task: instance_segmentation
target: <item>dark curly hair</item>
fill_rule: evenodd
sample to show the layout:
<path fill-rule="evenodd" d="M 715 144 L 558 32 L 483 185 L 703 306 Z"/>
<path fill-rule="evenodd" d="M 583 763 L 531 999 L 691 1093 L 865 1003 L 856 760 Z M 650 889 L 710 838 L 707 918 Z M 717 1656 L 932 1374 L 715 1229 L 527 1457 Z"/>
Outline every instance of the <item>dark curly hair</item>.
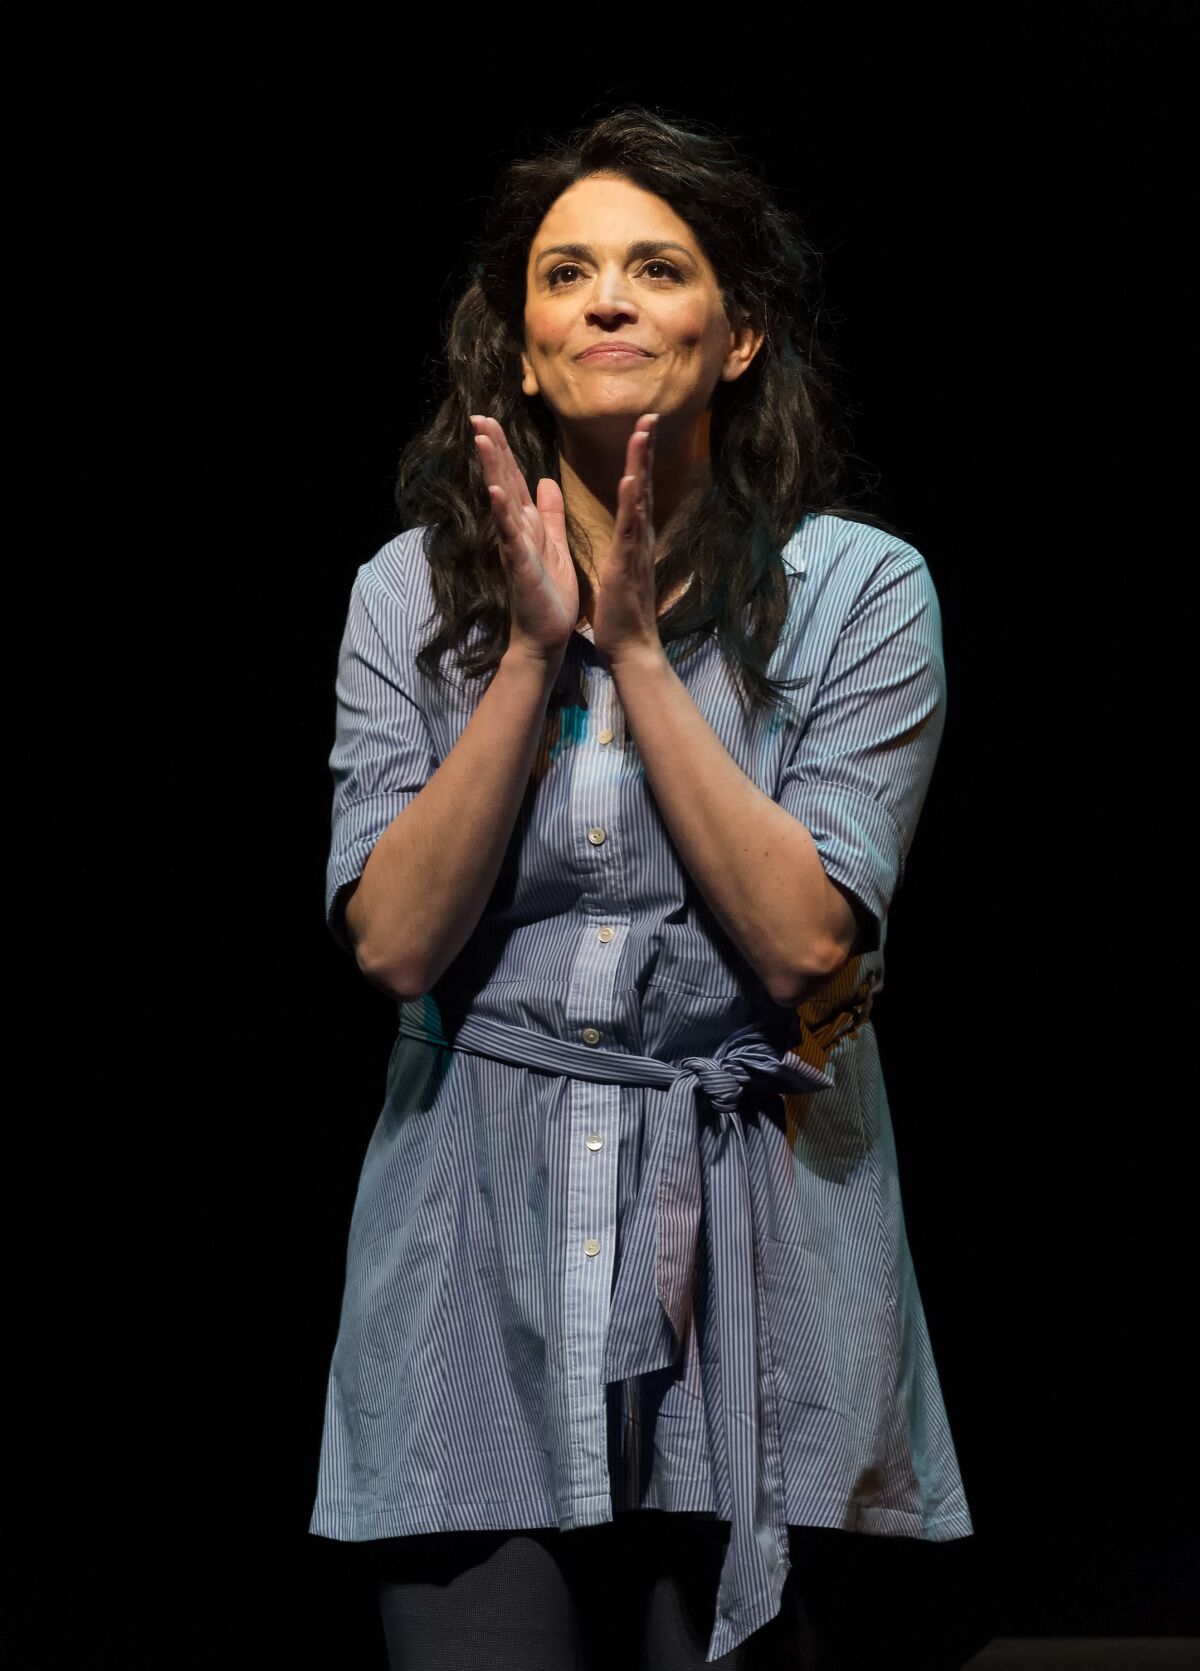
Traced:
<path fill-rule="evenodd" d="M 436 411 L 400 454 L 395 499 L 403 528 L 423 526 L 439 624 L 416 659 L 428 676 L 443 677 L 442 657 L 453 648 L 462 676 L 490 677 L 506 647 L 510 625 L 507 583 L 496 546 L 492 511 L 468 415 L 481 411 L 498 419 L 532 492 L 542 476 L 561 482 L 554 415 L 541 398 L 525 396 L 521 386 L 527 260 L 537 228 L 556 199 L 583 176 L 615 174 L 664 199 L 694 231 L 716 275 L 727 313 L 766 333 L 760 350 L 740 379 L 716 384 L 711 405 L 709 480 L 678 507 L 655 575 L 659 601 L 691 574 L 693 582 L 659 619 L 662 643 L 714 633 L 752 705 L 780 706 L 782 690 L 807 681 L 773 680 L 765 672 L 787 615 L 788 591 L 780 550 L 806 515 L 821 510 L 895 531 L 873 512 L 840 501 L 848 458 L 842 408 L 833 393 L 834 363 L 816 341 L 816 288 L 821 256 L 764 184 L 760 166 L 740 155 L 733 140 L 705 123 L 673 121 L 640 105 L 624 105 L 527 159 L 512 161 L 502 170 L 469 255 L 470 278 L 447 321 Z M 566 530 L 577 568 L 587 537 L 568 512 Z"/>

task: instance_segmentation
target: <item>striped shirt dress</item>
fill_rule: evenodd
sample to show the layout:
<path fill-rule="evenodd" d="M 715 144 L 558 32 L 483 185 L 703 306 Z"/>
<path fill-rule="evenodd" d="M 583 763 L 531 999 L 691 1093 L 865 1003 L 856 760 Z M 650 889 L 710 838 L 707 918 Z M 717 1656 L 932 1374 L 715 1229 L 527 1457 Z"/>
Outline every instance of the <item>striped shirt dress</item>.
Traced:
<path fill-rule="evenodd" d="M 777 1613 L 788 1568 L 787 1526 L 815 1526 L 942 1541 L 973 1532 L 906 1237 L 891 1123 L 870 1006 L 882 985 L 888 908 L 902 875 L 943 729 L 945 692 L 938 600 L 925 559 L 909 543 L 871 526 L 819 512 L 803 519 L 782 551 L 790 608 L 769 672 L 807 681 L 779 712 L 747 709 L 716 639 L 697 635 L 666 647 L 676 673 L 730 754 L 754 782 L 809 829 L 828 874 L 867 908 L 873 932 L 829 985 L 797 1009 L 778 1005 L 714 917 L 668 839 L 604 657 L 583 622 L 573 634 L 498 879 L 473 935 L 430 993 L 398 1004 L 398 1028 L 352 1214 L 341 1317 L 328 1380 L 312 1534 L 350 1542 L 451 1530 L 589 1526 L 644 1507 L 729 1522 L 707 1660 L 726 1654 Z M 423 787 L 461 734 L 483 690 L 445 661 L 449 684 L 426 678 L 414 661 L 435 617 L 422 528 L 392 538 L 355 575 L 338 665 L 327 923 L 344 948 L 343 899 L 381 833 Z"/>

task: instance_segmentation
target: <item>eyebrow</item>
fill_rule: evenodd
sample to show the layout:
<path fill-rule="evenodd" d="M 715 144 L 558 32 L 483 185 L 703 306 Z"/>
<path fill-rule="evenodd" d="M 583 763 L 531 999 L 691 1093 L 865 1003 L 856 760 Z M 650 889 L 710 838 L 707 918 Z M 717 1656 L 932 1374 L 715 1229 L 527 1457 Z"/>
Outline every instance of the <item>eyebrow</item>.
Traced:
<path fill-rule="evenodd" d="M 666 249 L 677 250 L 694 261 L 694 254 L 685 246 L 666 240 L 640 240 L 630 244 L 626 252 L 626 261 L 650 256 Z M 588 245 L 576 243 L 548 246 L 538 252 L 535 264 L 540 263 L 546 256 L 554 254 L 563 255 L 582 261 L 595 259 L 594 251 Z"/>

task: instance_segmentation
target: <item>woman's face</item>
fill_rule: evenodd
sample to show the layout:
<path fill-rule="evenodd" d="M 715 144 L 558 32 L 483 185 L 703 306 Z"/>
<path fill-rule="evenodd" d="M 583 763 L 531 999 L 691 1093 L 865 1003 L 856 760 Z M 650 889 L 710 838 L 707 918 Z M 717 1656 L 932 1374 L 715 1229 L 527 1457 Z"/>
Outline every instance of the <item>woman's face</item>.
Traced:
<path fill-rule="evenodd" d="M 707 411 L 716 382 L 741 376 L 761 344 L 761 334 L 732 328 L 724 309 L 716 277 L 691 229 L 664 200 L 623 178 L 596 175 L 575 183 L 552 204 L 532 241 L 527 268 L 523 389 L 528 396 L 541 395 L 561 423 L 628 433 L 639 414 L 658 411 L 663 432 L 677 431 Z M 618 347 L 625 352 L 586 354 L 589 349 Z"/>

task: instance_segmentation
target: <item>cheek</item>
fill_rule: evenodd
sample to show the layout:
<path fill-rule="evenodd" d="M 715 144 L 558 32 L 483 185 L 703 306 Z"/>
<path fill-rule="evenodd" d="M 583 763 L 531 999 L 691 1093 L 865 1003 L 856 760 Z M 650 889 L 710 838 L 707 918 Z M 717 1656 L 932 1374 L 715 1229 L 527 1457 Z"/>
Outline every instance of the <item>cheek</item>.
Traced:
<path fill-rule="evenodd" d="M 723 353 L 726 329 L 723 319 L 714 317 L 710 309 L 699 303 L 691 304 L 684 303 L 672 314 L 670 325 L 671 338 L 680 350 L 706 357 Z"/>
<path fill-rule="evenodd" d="M 555 353 L 562 345 L 566 334 L 565 329 L 551 316 L 543 316 L 534 313 L 526 315 L 525 321 L 526 339 L 529 351 L 536 355 L 546 355 Z"/>

